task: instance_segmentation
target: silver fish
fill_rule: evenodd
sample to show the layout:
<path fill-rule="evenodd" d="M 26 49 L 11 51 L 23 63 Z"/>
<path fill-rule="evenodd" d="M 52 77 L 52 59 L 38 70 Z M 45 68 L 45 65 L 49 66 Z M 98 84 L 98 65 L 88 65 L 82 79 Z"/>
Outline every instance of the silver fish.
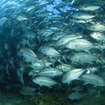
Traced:
<path fill-rule="evenodd" d="M 77 19 L 81 19 L 86 20 L 91 19 L 95 17 L 95 15 L 93 15 L 83 12 L 77 12 L 73 14 L 72 13 L 71 17 Z"/>
<path fill-rule="evenodd" d="M 60 20 L 58 21 L 63 20 L 65 19 L 60 15 L 55 15 L 53 16 L 48 20 L 53 21 L 57 21 Z"/>
<path fill-rule="evenodd" d="M 68 64 L 64 64 L 56 66 L 56 68 L 62 70 L 63 72 L 67 72 L 71 70 L 72 68 L 72 66 Z"/>
<path fill-rule="evenodd" d="M 26 96 L 30 96 L 35 95 L 36 88 L 28 86 L 23 86 L 22 89 L 19 90 L 19 93 L 22 95 Z"/>
<path fill-rule="evenodd" d="M 60 70 L 55 68 L 47 68 L 42 70 L 40 71 L 39 71 L 38 75 L 41 76 L 54 78 L 55 77 L 62 75 L 64 73 Z"/>
<path fill-rule="evenodd" d="M 87 4 L 83 5 L 78 8 L 79 10 L 88 11 L 95 11 L 101 8 L 99 7 L 101 6 L 94 5 Z"/>
<path fill-rule="evenodd" d="M 105 25 L 103 25 L 99 23 L 95 23 L 93 24 L 87 25 L 86 28 L 91 31 L 104 32 L 105 30 Z"/>
<path fill-rule="evenodd" d="M 58 39 L 56 43 L 58 47 L 59 46 L 62 46 L 66 44 L 70 41 L 74 39 L 82 38 L 82 36 L 72 35 L 67 35 L 65 36 L 64 36 Z"/>
<path fill-rule="evenodd" d="M 32 81 L 37 84 L 41 86 L 51 87 L 57 84 L 58 83 L 54 80 L 50 78 L 46 77 L 37 77 L 32 80 Z"/>
<path fill-rule="evenodd" d="M 92 32 L 90 35 L 92 38 L 99 42 L 105 42 L 105 35 L 103 33 L 97 32 Z"/>
<path fill-rule="evenodd" d="M 35 53 L 29 48 L 21 48 L 19 52 L 18 53 L 18 54 L 20 57 L 24 57 L 26 62 L 35 62 L 37 59 L 37 57 Z"/>
<path fill-rule="evenodd" d="M 61 57 L 59 56 L 61 56 L 59 52 L 53 48 L 48 46 L 42 46 L 39 48 L 39 52 L 40 52 L 44 55 L 50 58 L 54 58 L 57 59 Z"/>
<path fill-rule="evenodd" d="M 19 21 L 25 21 L 29 19 L 25 16 L 18 16 L 17 19 Z"/>
<path fill-rule="evenodd" d="M 105 86 L 105 80 L 101 77 L 97 75 L 93 74 L 83 74 L 85 75 L 81 76 L 81 78 L 85 83 L 86 84 L 91 84 L 95 86 Z"/>
<path fill-rule="evenodd" d="M 72 63 L 76 65 L 82 65 L 87 64 L 91 64 L 97 60 L 98 60 L 98 57 L 92 54 L 84 53 L 85 52 L 82 52 L 74 54 L 71 58 Z"/>
<path fill-rule="evenodd" d="M 84 39 L 75 39 L 70 41 L 64 46 L 67 48 L 71 50 L 80 51 L 87 51 L 92 48 L 94 47 L 92 43 Z"/>
<path fill-rule="evenodd" d="M 70 71 L 69 71 L 63 75 L 62 79 L 62 83 L 67 83 L 68 85 L 71 84 L 72 81 L 75 80 L 79 80 L 79 78 L 82 74 L 84 71 L 83 69 L 74 69 Z"/>
<path fill-rule="evenodd" d="M 5 17 L 4 17 L 0 19 L 0 26 L 2 26 L 6 23 L 8 19 Z"/>

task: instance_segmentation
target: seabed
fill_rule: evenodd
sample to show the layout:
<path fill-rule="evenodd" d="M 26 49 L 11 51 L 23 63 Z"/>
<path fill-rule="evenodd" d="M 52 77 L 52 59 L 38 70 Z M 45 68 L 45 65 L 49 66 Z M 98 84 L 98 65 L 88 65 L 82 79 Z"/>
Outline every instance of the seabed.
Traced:
<path fill-rule="evenodd" d="M 85 99 L 84 99 L 77 101 L 72 102 L 67 98 L 68 94 L 69 93 L 61 93 L 57 92 L 59 93 L 45 92 L 47 91 L 43 92 L 44 93 L 40 95 L 30 96 L 23 96 L 19 94 L 12 92 L 5 91 L 1 91 L 0 94 L 0 105 L 105 105 L 105 94 L 102 95 L 88 96 L 88 92 L 87 94 L 87 98 Z"/>

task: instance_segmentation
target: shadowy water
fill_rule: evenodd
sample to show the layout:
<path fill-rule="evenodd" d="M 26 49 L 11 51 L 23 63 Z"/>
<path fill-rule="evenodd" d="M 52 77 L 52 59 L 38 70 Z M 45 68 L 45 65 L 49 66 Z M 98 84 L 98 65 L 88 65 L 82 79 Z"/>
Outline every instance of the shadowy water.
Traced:
<path fill-rule="evenodd" d="M 69 101 L 67 97 L 68 93 L 63 93 L 57 92 L 59 93 L 46 92 L 46 91 L 42 93 L 44 94 L 40 95 L 31 96 L 22 96 L 16 93 L 13 93 L 5 91 L 1 91 L 0 94 L 0 105 L 105 105 L 105 95 L 98 95 L 92 96 L 88 96 L 88 93 L 85 94 L 87 94 L 87 98 L 85 98 L 81 100 L 72 102 L 70 100 Z"/>

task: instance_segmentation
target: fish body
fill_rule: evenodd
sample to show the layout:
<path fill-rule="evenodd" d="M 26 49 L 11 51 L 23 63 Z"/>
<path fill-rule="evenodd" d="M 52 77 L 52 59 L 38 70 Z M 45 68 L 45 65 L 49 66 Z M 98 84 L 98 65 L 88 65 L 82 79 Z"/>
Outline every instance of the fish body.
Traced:
<path fill-rule="evenodd" d="M 70 101 L 76 101 L 82 99 L 84 95 L 82 93 L 78 92 L 74 92 L 68 96 L 68 99 L 70 99 Z"/>
<path fill-rule="evenodd" d="M 97 60 L 98 59 L 96 55 L 95 57 L 95 55 L 82 52 L 74 54 L 71 58 L 72 63 L 75 65 L 80 65 L 91 64 Z"/>
<path fill-rule="evenodd" d="M 75 39 L 70 41 L 64 46 L 67 48 L 71 50 L 80 51 L 86 51 L 87 49 L 87 51 L 92 48 L 93 48 L 93 44 L 90 42 L 84 39 Z"/>
<path fill-rule="evenodd" d="M 23 21 L 28 20 L 28 18 L 24 16 L 18 16 L 17 19 L 19 21 Z"/>
<path fill-rule="evenodd" d="M 56 41 L 60 38 L 66 35 L 65 34 L 64 32 L 59 32 L 54 34 L 53 34 L 51 38 L 52 40 Z"/>
<path fill-rule="evenodd" d="M 85 69 L 87 70 L 86 74 L 94 73 L 99 72 L 99 69 L 96 67 L 90 67 Z"/>
<path fill-rule="evenodd" d="M 87 27 L 86 28 L 91 31 L 104 32 L 105 30 L 105 25 L 99 24 L 101 23 L 95 23 L 97 24 L 93 24 L 87 25 Z"/>
<path fill-rule="evenodd" d="M 85 74 L 81 76 L 81 78 L 85 83 L 86 84 L 91 84 L 95 86 L 103 86 L 101 87 L 105 86 L 105 80 L 101 77 L 97 75 L 93 74 Z"/>
<path fill-rule="evenodd" d="M 62 46 L 66 44 L 70 41 L 74 39 L 82 38 L 82 36 L 72 35 L 67 35 L 65 36 L 64 36 L 58 39 L 56 43 L 58 47 L 59 46 Z"/>
<path fill-rule="evenodd" d="M 63 65 L 59 65 L 55 68 L 62 70 L 63 72 L 67 72 L 71 70 L 72 68 L 72 66 L 68 64 L 61 64 Z"/>
<path fill-rule="evenodd" d="M 63 20 L 65 19 L 60 15 L 55 15 L 51 17 L 50 20 L 51 21 L 57 21 L 60 20 L 58 21 Z"/>
<path fill-rule="evenodd" d="M 80 19 L 87 20 L 92 19 L 96 16 L 94 15 L 93 15 L 83 12 L 77 12 L 73 14 L 72 13 L 71 17 L 76 19 Z"/>
<path fill-rule="evenodd" d="M 28 86 L 23 86 L 19 91 L 20 94 L 24 96 L 30 96 L 35 95 L 36 88 Z"/>
<path fill-rule="evenodd" d="M 95 11 L 101 8 L 99 7 L 101 6 L 93 5 L 83 5 L 81 6 L 77 9 L 84 11 Z"/>
<path fill-rule="evenodd" d="M 37 77 L 33 79 L 33 82 L 41 86 L 51 87 L 57 84 L 58 83 L 54 80 L 50 78 L 46 77 Z"/>
<path fill-rule="evenodd" d="M 63 75 L 62 79 L 62 83 L 66 83 L 69 84 L 74 80 L 79 80 L 79 78 L 82 74 L 84 71 L 83 69 L 74 69 L 72 70 L 67 72 Z"/>
<path fill-rule="evenodd" d="M 60 53 L 58 51 L 51 47 L 47 46 L 42 46 L 39 48 L 39 52 L 46 56 L 50 58 L 54 58 L 57 59 L 60 57 Z"/>
<path fill-rule="evenodd" d="M 8 19 L 5 17 L 4 17 L 0 19 L 0 26 L 2 26 L 6 23 Z"/>
<path fill-rule="evenodd" d="M 85 24 L 87 21 L 80 19 L 82 20 L 78 19 L 71 19 L 70 21 L 74 23 L 80 23 Z"/>
<path fill-rule="evenodd" d="M 99 42 L 105 42 L 105 35 L 103 33 L 97 32 L 92 32 L 90 36 L 94 39 Z"/>
<path fill-rule="evenodd" d="M 55 68 L 47 68 L 42 70 L 37 74 L 40 76 L 49 77 L 53 78 L 61 75 L 64 73 L 60 70 Z"/>
<path fill-rule="evenodd" d="M 18 54 L 20 57 L 24 57 L 26 62 L 35 62 L 37 59 L 37 57 L 35 53 L 29 48 L 21 48 Z"/>

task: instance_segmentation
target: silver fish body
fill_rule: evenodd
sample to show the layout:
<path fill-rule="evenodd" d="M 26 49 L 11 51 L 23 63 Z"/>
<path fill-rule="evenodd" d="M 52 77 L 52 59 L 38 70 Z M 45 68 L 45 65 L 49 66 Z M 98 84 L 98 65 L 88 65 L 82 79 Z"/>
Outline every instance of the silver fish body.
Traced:
<path fill-rule="evenodd" d="M 48 46 L 42 46 L 39 48 L 39 52 L 46 56 L 50 58 L 54 58 L 57 59 L 61 57 L 59 56 L 61 56 L 59 52 L 53 48 Z"/>
<path fill-rule="evenodd" d="M 97 32 L 92 32 L 90 35 L 92 38 L 99 42 L 105 42 L 105 35 L 103 33 Z"/>
<path fill-rule="evenodd" d="M 72 70 L 67 72 L 63 75 L 62 79 L 62 83 L 66 83 L 69 84 L 74 80 L 79 80 L 79 78 L 82 74 L 84 71 L 83 69 L 74 69 Z"/>
<path fill-rule="evenodd" d="M 21 48 L 18 54 L 19 56 L 25 58 L 25 61 L 28 62 L 35 62 L 37 59 L 37 57 L 35 53 L 29 48 Z"/>
<path fill-rule="evenodd" d="M 32 80 L 32 81 L 37 84 L 41 86 L 51 87 L 57 84 L 58 83 L 54 80 L 50 78 L 46 77 L 37 77 Z"/>
<path fill-rule="evenodd" d="M 67 48 L 71 50 L 80 51 L 87 51 L 92 48 L 94 47 L 92 43 L 84 39 L 75 39 L 70 41 L 64 46 Z"/>
<path fill-rule="evenodd" d="M 84 11 L 95 11 L 101 8 L 99 7 L 101 6 L 94 5 L 90 5 L 86 4 L 81 6 L 77 9 Z"/>
<path fill-rule="evenodd" d="M 82 36 L 72 35 L 67 35 L 65 36 L 64 36 L 58 39 L 56 43 L 58 47 L 59 46 L 62 46 L 66 44 L 70 41 L 74 39 L 82 38 Z"/>
<path fill-rule="evenodd" d="M 72 70 L 72 66 L 68 64 L 63 64 L 59 65 L 55 68 L 62 70 L 64 72 L 68 72 L 68 71 Z"/>
<path fill-rule="evenodd" d="M 60 70 L 55 68 L 48 68 L 41 70 L 38 74 L 39 76 L 50 77 L 52 78 L 57 77 L 63 74 L 64 73 Z"/>
<path fill-rule="evenodd" d="M 104 32 L 105 32 L 105 25 L 103 25 L 99 23 L 94 23 L 96 24 L 91 24 L 86 26 L 87 29 L 91 31 Z"/>
<path fill-rule="evenodd" d="M 96 16 L 83 12 L 76 12 L 70 16 L 73 18 L 78 19 L 89 20 L 87 19 L 92 19 Z"/>
<path fill-rule="evenodd" d="M 81 52 L 79 53 L 74 54 L 71 58 L 72 63 L 75 65 L 80 65 L 91 64 L 97 60 L 98 58 L 98 57 L 92 54 L 90 54 Z"/>
<path fill-rule="evenodd" d="M 101 77 L 97 75 L 93 74 L 83 74 L 85 75 L 81 76 L 81 78 L 85 83 L 86 84 L 91 84 L 95 86 L 103 86 L 101 87 L 105 86 L 105 80 Z"/>

